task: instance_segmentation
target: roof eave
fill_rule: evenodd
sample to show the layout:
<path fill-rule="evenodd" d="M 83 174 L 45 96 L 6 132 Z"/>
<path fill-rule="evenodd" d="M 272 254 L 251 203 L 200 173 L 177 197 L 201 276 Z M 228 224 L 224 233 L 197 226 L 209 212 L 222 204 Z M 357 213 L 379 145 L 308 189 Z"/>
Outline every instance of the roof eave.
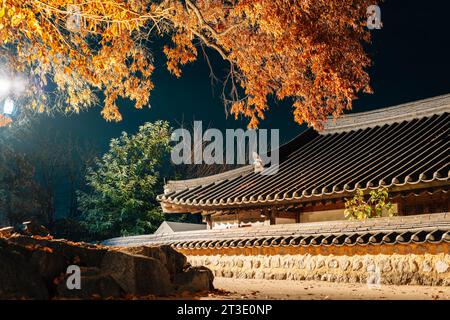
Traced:
<path fill-rule="evenodd" d="M 160 201 L 164 213 L 209 213 L 222 210 L 230 210 L 267 207 L 280 206 L 300 204 L 304 205 L 308 203 L 323 201 L 333 201 L 353 196 L 355 191 L 342 191 L 344 192 L 327 195 L 312 195 L 308 197 L 302 197 L 289 199 L 269 201 L 265 200 L 247 203 L 233 204 L 203 205 L 196 205 L 178 204 L 167 201 Z M 392 186 L 389 190 L 392 195 L 406 191 L 411 191 L 423 189 L 437 188 L 444 187 L 448 188 L 448 180 L 437 180 L 426 183 L 422 182 L 411 184 L 406 184 L 399 186 Z M 364 193 L 368 193 L 375 188 L 365 188 L 367 189 L 362 189 Z"/>

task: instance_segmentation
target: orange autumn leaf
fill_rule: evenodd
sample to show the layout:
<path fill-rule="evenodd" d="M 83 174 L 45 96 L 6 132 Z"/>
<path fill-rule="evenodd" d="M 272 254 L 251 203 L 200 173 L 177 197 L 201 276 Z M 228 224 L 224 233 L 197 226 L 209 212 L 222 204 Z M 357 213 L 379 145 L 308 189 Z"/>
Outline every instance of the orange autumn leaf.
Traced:
<path fill-rule="evenodd" d="M 51 248 L 46 246 L 42 247 L 40 247 L 39 250 L 49 253 L 53 253 L 55 251 Z"/>
<path fill-rule="evenodd" d="M 49 235 L 46 236 L 32 235 L 32 238 L 39 240 L 52 240 L 53 238 L 53 236 Z"/>
<path fill-rule="evenodd" d="M 25 248 L 30 251 L 35 251 L 38 247 L 38 246 L 30 244 L 31 245 L 26 245 Z"/>
<path fill-rule="evenodd" d="M 12 119 L 10 117 L 6 116 L 0 114 L 0 127 L 6 126 L 7 125 L 11 123 L 12 123 Z"/>

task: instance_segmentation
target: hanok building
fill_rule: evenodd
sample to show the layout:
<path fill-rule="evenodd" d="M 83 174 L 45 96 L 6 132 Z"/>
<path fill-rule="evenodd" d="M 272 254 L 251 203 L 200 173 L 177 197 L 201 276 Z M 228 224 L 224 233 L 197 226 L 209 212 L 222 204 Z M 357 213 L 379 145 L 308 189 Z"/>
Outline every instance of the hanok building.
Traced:
<path fill-rule="evenodd" d="M 202 178 L 180 181 L 170 181 L 165 187 L 165 194 L 159 197 L 164 213 L 201 213 L 211 229 L 340 220 L 344 219 L 344 201 L 353 195 L 357 188 L 367 191 L 384 186 L 389 188 L 396 213 L 400 215 L 446 212 L 449 206 L 448 187 L 449 163 L 448 147 L 450 95 L 389 108 L 345 116 L 336 123 L 330 121 L 320 134 L 311 128 L 280 148 L 280 170 L 272 176 L 255 173 L 252 165 L 219 174 Z"/>
<path fill-rule="evenodd" d="M 202 178 L 166 183 L 164 195 L 157 197 L 165 213 L 202 213 L 209 230 L 182 232 L 169 235 L 152 235 L 107 241 L 109 245 L 169 244 L 187 255 L 192 265 L 207 265 L 219 276 L 278 279 L 318 279 L 334 281 L 365 281 L 369 270 L 381 270 L 385 283 L 402 284 L 406 283 L 450 285 L 450 263 L 449 162 L 450 95 L 446 95 L 373 111 L 346 115 L 334 122 L 330 120 L 321 132 L 309 129 L 279 149 L 280 159 L 279 171 L 273 175 L 263 175 L 255 171 L 252 165 Z M 386 217 L 357 221 L 346 221 L 344 215 L 345 200 L 353 196 L 358 188 L 367 193 L 383 186 L 388 188 L 397 217 Z"/>

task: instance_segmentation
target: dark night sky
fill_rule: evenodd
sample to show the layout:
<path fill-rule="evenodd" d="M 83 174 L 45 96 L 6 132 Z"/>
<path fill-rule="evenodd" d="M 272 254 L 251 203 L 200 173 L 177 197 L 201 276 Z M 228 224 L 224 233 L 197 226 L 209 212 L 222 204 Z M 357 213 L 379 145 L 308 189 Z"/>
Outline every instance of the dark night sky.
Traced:
<path fill-rule="evenodd" d="M 363 94 L 354 103 L 353 112 L 365 111 L 443 94 L 450 93 L 450 53 L 448 11 L 447 1 L 386 0 L 381 6 L 383 29 L 372 31 L 373 43 L 367 47 L 373 63 L 369 71 L 374 94 Z M 66 117 L 60 116 L 46 121 L 54 121 L 63 130 L 82 136 L 87 136 L 99 143 L 102 149 L 106 148 L 110 139 L 119 135 L 121 131 L 135 132 L 140 124 L 158 119 L 168 120 L 175 128 L 179 122 L 189 123 L 195 120 L 202 120 L 205 126 L 222 129 L 229 128 L 246 127 L 246 120 L 235 120 L 231 117 L 226 119 L 223 106 L 219 97 L 221 88 L 219 83 L 215 88 L 214 95 L 209 76 L 209 68 L 202 57 L 196 62 L 185 67 L 182 78 L 178 79 L 168 73 L 164 65 L 165 60 L 160 53 L 160 45 L 155 44 L 156 68 L 153 80 L 156 86 L 151 97 L 151 109 L 135 110 L 130 103 L 122 103 L 121 111 L 124 119 L 121 123 L 108 123 L 101 118 L 99 107 L 82 114 Z M 306 127 L 294 123 L 290 105 L 279 103 L 273 105 L 261 127 L 266 128 L 279 128 L 282 142 L 291 139 Z M 211 57 L 214 69 L 218 74 L 225 66 L 218 56 L 212 52 Z"/>

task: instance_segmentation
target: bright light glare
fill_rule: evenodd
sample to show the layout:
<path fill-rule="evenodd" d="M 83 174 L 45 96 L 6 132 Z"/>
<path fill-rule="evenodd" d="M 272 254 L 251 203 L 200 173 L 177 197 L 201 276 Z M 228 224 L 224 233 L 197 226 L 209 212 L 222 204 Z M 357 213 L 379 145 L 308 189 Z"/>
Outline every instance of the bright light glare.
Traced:
<path fill-rule="evenodd" d="M 25 89 L 26 85 L 26 81 L 20 78 L 18 78 L 12 81 L 12 88 L 14 92 L 14 94 L 18 95 L 22 93 Z"/>
<path fill-rule="evenodd" d="M 11 94 L 18 95 L 20 95 L 25 89 L 26 85 L 26 81 L 21 78 L 17 78 L 13 80 L 8 79 L 4 78 L 0 78 L 0 97 L 3 96 L 7 96 Z"/>
<path fill-rule="evenodd" d="M 7 115 L 11 115 L 13 113 L 14 109 L 14 103 L 12 99 L 7 98 L 4 103 L 3 113 Z"/>
<path fill-rule="evenodd" d="M 10 91 L 12 84 L 8 79 L 0 79 L 0 96 L 6 96 Z"/>

